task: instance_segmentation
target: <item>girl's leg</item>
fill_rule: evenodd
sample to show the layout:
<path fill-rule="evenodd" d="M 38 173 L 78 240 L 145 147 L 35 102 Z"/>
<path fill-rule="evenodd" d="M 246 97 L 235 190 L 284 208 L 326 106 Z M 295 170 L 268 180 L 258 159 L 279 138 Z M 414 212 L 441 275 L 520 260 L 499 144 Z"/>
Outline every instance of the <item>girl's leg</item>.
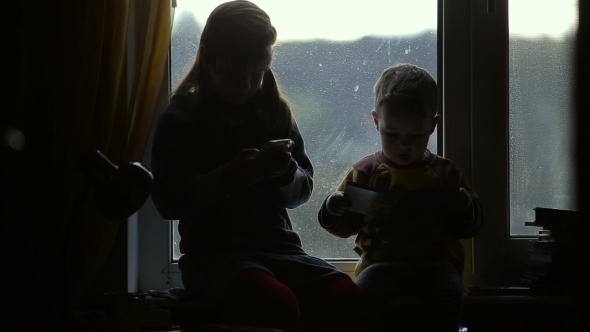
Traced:
<path fill-rule="evenodd" d="M 221 324 L 230 324 L 274 328 L 287 332 L 301 332 L 300 313 L 297 299 L 291 289 L 263 270 L 255 269 L 247 269 L 234 278 L 225 289 L 224 293 L 220 295 L 220 305 L 213 314 L 212 320 Z"/>
<path fill-rule="evenodd" d="M 299 301 L 301 311 L 303 330 L 306 332 L 313 332 L 320 331 L 325 332 L 368 331 L 367 326 L 367 314 L 369 310 L 365 294 L 350 278 L 346 276 L 341 277 L 319 280 L 313 284 L 305 287 L 297 287 L 294 291 Z"/>

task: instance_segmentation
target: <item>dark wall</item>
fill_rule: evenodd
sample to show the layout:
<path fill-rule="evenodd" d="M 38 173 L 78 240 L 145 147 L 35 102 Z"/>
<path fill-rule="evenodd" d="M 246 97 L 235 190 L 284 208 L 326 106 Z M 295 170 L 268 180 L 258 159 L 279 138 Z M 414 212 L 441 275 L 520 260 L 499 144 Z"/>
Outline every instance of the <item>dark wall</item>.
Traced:
<path fill-rule="evenodd" d="M 15 291 L 14 302 L 20 314 L 29 315 L 25 320 L 27 325 L 39 323 L 49 327 L 61 321 L 63 295 L 65 291 L 64 260 L 64 227 L 67 223 L 67 212 L 64 217 L 63 197 L 67 195 L 67 187 L 62 181 L 65 176 L 56 155 L 66 153 L 60 145 L 64 133 L 55 129 L 60 127 L 59 119 L 73 116 L 80 111 L 75 108 L 77 81 L 77 41 L 73 36 L 75 18 L 80 16 L 71 1 L 60 0 L 48 2 L 17 2 L 15 14 L 20 20 L 11 24 L 10 34 L 15 35 L 18 68 L 16 72 L 18 93 L 7 97 L 8 101 L 0 112 L 0 127 L 18 128 L 25 136 L 25 147 L 19 152 L 9 149 L 6 145 L 0 144 L 0 217 L 2 228 L 2 242 L 7 248 L 4 255 L 10 259 L 5 263 L 13 273 L 7 285 L 9 292 Z M 123 227 L 107 263 L 92 287 L 91 294 L 112 290 L 126 290 L 126 233 Z M 12 76 L 4 82 L 12 86 Z"/>
<path fill-rule="evenodd" d="M 579 0 L 579 28 L 577 38 L 576 61 L 577 69 L 576 73 L 577 119 L 577 141 L 578 163 L 577 175 L 579 204 L 581 220 L 577 234 L 579 247 L 577 261 L 577 281 L 573 291 L 577 305 L 575 315 L 576 319 L 572 321 L 572 331 L 581 330 L 581 326 L 588 326 L 588 311 L 582 309 L 587 307 L 590 287 L 588 283 L 590 279 L 589 268 L 590 267 L 588 234 L 590 234 L 590 176 L 589 172 L 590 166 L 589 158 L 590 126 L 590 86 L 589 81 L 590 67 L 589 63 L 590 55 L 589 27 L 590 13 L 590 2 Z"/>

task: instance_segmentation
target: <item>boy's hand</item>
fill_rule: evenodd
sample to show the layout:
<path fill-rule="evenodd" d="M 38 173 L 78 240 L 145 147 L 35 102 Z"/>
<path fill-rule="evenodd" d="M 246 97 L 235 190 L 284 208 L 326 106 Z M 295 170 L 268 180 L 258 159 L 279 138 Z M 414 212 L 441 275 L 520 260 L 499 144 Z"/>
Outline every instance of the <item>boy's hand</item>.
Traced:
<path fill-rule="evenodd" d="M 291 153 L 293 146 L 293 141 L 289 139 L 290 140 L 281 140 L 271 141 L 265 144 L 259 151 L 256 156 L 258 163 L 265 174 L 271 177 L 278 177 L 285 173 L 290 164 L 291 158 Z"/>
<path fill-rule="evenodd" d="M 450 207 L 452 211 L 458 213 L 462 213 L 466 212 L 469 208 L 471 203 L 471 197 L 469 193 L 463 188 L 459 188 L 451 191 L 450 197 Z"/>
<path fill-rule="evenodd" d="M 333 215 L 340 216 L 346 212 L 350 206 L 350 201 L 344 195 L 343 191 L 336 191 L 328 197 L 326 203 L 326 207 L 329 213 Z"/>

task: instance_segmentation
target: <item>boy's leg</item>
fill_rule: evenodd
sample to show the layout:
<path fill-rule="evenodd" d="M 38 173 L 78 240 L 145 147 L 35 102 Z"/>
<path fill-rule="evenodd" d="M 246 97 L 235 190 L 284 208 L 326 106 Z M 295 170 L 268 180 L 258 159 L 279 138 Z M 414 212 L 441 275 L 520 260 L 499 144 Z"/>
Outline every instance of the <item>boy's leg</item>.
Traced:
<path fill-rule="evenodd" d="M 407 316 L 393 309 L 392 302 L 398 296 L 419 295 L 419 284 L 420 276 L 416 267 L 416 263 L 408 261 L 401 261 L 399 262 L 385 262 L 375 263 L 366 268 L 357 278 L 356 282 L 366 293 L 370 302 L 372 310 L 370 319 L 377 331 L 388 331 L 393 328 L 393 325 L 400 326 L 410 326 L 413 322 L 409 321 Z"/>
<path fill-rule="evenodd" d="M 457 332 L 459 328 L 459 322 L 462 309 L 463 295 L 463 286 L 462 277 L 458 271 L 449 263 L 445 261 L 436 261 L 426 263 L 424 267 L 424 273 L 427 278 L 424 296 L 426 307 L 432 316 L 431 323 L 432 330 L 444 332 Z"/>

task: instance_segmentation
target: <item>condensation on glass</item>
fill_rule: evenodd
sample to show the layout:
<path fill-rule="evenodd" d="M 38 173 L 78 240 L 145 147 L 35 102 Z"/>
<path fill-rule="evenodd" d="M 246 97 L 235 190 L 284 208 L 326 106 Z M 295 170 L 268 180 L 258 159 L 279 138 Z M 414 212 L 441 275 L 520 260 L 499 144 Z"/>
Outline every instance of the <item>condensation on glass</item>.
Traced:
<path fill-rule="evenodd" d="M 576 209 L 574 178 L 573 95 L 574 45 L 577 26 L 577 1 L 573 0 L 535 1 L 509 1 L 509 122 L 510 232 L 511 236 L 531 236 L 538 235 L 538 228 L 526 227 L 524 222 L 534 220 L 534 207 L 542 207 L 568 209 Z"/>
<path fill-rule="evenodd" d="M 293 106 L 293 111 L 305 140 L 306 148 L 315 169 L 314 192 L 310 201 L 298 208 L 289 211 L 295 231 L 300 235 L 305 249 L 312 255 L 330 259 L 359 258 L 353 250 L 355 238 L 341 239 L 329 234 L 318 225 L 317 214 L 325 197 L 335 190 L 342 176 L 354 161 L 379 149 L 379 138 L 372 121 L 373 86 L 385 67 L 402 62 L 413 63 L 426 69 L 437 79 L 437 0 L 405 1 L 385 1 L 373 0 L 347 4 L 343 7 L 341 2 L 300 0 L 296 6 L 287 6 L 278 1 L 253 1 L 269 14 L 278 32 L 278 44 L 272 69 Z M 194 61 L 201 29 L 210 11 L 222 1 L 184 1 L 178 0 L 172 37 L 172 88 L 176 87 L 187 68 Z M 173 257 L 179 258 L 177 229 L 173 228 Z M 431 151 L 436 152 L 437 136 L 435 131 L 429 143 Z M 391 13 L 405 13 L 398 15 L 392 20 Z"/>

